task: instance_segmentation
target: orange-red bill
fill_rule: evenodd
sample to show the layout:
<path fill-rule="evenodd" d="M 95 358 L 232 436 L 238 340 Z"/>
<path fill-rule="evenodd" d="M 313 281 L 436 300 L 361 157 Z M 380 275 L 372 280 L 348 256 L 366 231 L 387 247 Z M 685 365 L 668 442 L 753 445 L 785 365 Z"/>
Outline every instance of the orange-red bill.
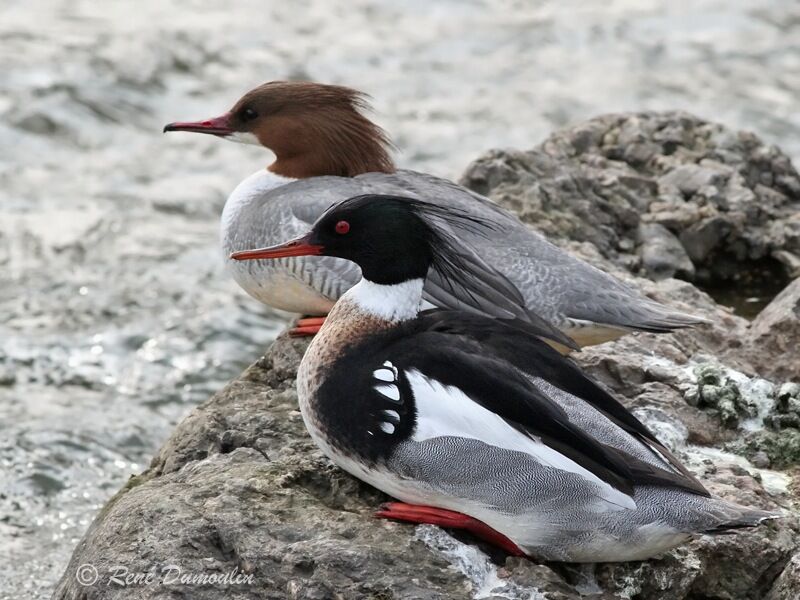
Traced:
<path fill-rule="evenodd" d="M 233 130 L 230 125 L 230 117 L 227 113 L 219 117 L 200 121 L 188 122 L 176 122 L 168 124 L 164 127 L 163 132 L 180 131 L 196 132 L 224 136 L 232 134 Z"/>
<path fill-rule="evenodd" d="M 308 236 L 304 236 L 279 245 L 264 248 L 234 252 L 229 257 L 234 260 L 240 260 L 271 259 L 284 257 L 321 255 L 323 251 L 323 246 L 309 243 Z"/>

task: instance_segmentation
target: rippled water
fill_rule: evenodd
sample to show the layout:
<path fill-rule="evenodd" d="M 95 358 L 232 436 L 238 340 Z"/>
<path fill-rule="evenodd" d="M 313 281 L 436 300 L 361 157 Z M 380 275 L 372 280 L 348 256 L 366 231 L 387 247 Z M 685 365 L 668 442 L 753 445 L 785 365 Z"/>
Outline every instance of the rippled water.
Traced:
<path fill-rule="evenodd" d="M 497 1 L 384 2 L 157 0 L 95 2 L 75 0 L 4 0 L 0 10 L 0 474 L 0 597 L 45 596 L 97 509 L 131 474 L 141 470 L 177 420 L 259 354 L 283 323 L 278 316 L 246 298 L 221 272 L 217 250 L 217 219 L 228 190 L 267 159 L 259 150 L 192 135 L 160 135 L 167 121 L 220 114 L 246 89 L 271 78 L 304 77 L 353 85 L 374 95 L 377 120 L 395 135 L 401 164 L 455 177 L 471 159 L 492 146 L 530 147 L 554 128 L 603 112 L 652 108 L 684 108 L 738 127 L 753 129 L 798 157 L 800 150 L 800 8 L 796 1 L 702 0 L 613 0 L 601 3 Z"/>

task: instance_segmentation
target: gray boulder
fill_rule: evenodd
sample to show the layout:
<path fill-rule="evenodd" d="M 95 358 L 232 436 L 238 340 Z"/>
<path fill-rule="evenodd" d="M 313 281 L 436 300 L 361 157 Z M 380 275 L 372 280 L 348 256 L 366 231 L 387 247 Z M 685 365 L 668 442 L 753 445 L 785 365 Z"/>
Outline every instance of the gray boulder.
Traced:
<path fill-rule="evenodd" d="M 750 338 L 751 360 L 763 374 L 778 378 L 800 380 L 800 318 L 800 279 L 796 279 L 789 285 L 756 317 L 750 328 Z"/>
<path fill-rule="evenodd" d="M 102 510 L 77 548 L 56 592 L 54 598 L 156 598 L 185 595 L 194 598 L 321 598 L 466 598 L 493 591 L 500 597 L 522 598 L 537 592 L 548 598 L 580 598 L 588 577 L 598 588 L 589 598 L 625 597 L 633 586 L 648 598 L 688 598 L 699 590 L 718 589 L 735 598 L 765 594 L 798 544 L 795 524 L 789 521 L 734 535 L 699 540 L 650 562 L 584 567 L 538 565 L 527 560 L 507 559 L 493 549 L 470 547 L 435 528 L 420 528 L 377 520 L 371 515 L 386 497 L 333 467 L 310 442 L 296 406 L 294 372 L 307 342 L 280 337 L 262 359 L 195 411 L 178 426 L 145 473 L 132 479 Z M 754 506 L 775 507 L 759 484 L 747 473 L 724 464 L 702 473 L 715 492 Z M 650 410 L 670 412 L 670 394 L 644 384 L 636 406 Z M 99 576 L 91 585 L 82 585 L 76 573 L 88 563 Z M 222 583 L 179 578 L 216 577 Z M 149 584 L 134 579 L 152 573 Z M 743 557 L 750 557 L 747 569 L 740 569 Z"/>
<path fill-rule="evenodd" d="M 671 269 L 685 279 L 711 285 L 726 282 L 733 284 L 777 276 L 783 284 L 796 275 L 800 259 L 800 177 L 785 154 L 746 132 L 735 132 L 680 111 L 606 115 L 558 132 L 530 151 L 493 150 L 471 164 L 462 178 L 463 184 L 494 199 L 555 241 L 590 241 L 604 257 L 638 274 L 652 277 L 654 265 L 667 271 Z M 642 252 L 634 253 L 643 224 L 660 224 L 679 240 L 695 269 L 688 268 L 672 240 L 663 248 L 668 255 L 654 264 L 654 250 L 643 243 Z"/>
<path fill-rule="evenodd" d="M 642 268 L 648 277 L 655 280 L 663 279 L 679 275 L 690 280 L 694 275 L 694 265 L 681 242 L 669 229 L 658 223 L 640 223 L 637 236 L 639 243 L 638 253 L 641 259 Z"/>

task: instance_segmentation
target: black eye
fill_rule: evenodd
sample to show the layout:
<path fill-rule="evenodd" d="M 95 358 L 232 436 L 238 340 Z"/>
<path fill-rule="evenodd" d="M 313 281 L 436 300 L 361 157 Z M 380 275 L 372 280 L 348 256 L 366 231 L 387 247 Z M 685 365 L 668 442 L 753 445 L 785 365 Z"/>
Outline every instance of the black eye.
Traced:
<path fill-rule="evenodd" d="M 253 109 L 249 107 L 245 107 L 238 111 L 238 117 L 242 122 L 246 122 L 251 121 L 258 117 L 257 112 Z"/>

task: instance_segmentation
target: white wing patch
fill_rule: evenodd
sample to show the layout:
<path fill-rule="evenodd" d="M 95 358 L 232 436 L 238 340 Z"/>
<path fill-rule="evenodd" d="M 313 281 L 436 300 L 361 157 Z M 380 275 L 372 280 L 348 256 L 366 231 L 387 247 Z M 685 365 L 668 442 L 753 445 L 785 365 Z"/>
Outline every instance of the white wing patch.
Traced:
<path fill-rule="evenodd" d="M 395 380 L 398 374 L 397 368 L 391 363 L 392 362 L 388 360 L 383 363 L 383 366 L 391 370 L 394 374 Z"/>
<path fill-rule="evenodd" d="M 381 381 L 388 382 L 394 382 L 396 378 L 395 374 L 391 369 L 385 368 L 381 368 L 373 371 L 373 377 Z"/>
<path fill-rule="evenodd" d="M 396 385 L 392 384 L 387 385 L 377 385 L 373 388 L 377 391 L 382 395 L 388 399 L 394 402 L 400 402 L 400 393 L 399 389 Z"/>
<path fill-rule="evenodd" d="M 372 387 L 385 398 L 395 403 L 401 404 L 400 392 L 399 387 L 396 385 L 398 372 L 395 366 L 388 360 L 384 362 L 382 367 L 373 371 L 373 376 L 379 383 Z M 400 415 L 398 411 L 392 410 L 383 410 L 382 413 L 385 420 L 381 421 L 379 425 L 380 429 L 384 432 L 391 435 L 395 432 L 397 426 L 400 422 Z"/>
<path fill-rule="evenodd" d="M 427 377 L 414 368 L 405 372 L 416 403 L 416 425 L 412 440 L 419 442 L 435 438 L 448 436 L 474 439 L 499 448 L 526 453 L 542 465 L 574 473 L 586 479 L 587 483 L 596 488 L 596 494 L 611 504 L 623 508 L 635 509 L 636 505 L 631 497 L 616 489 L 576 462 L 538 440 L 521 432 L 510 425 L 501 417 L 473 401 L 461 390 L 453 386 L 447 386 Z"/>

